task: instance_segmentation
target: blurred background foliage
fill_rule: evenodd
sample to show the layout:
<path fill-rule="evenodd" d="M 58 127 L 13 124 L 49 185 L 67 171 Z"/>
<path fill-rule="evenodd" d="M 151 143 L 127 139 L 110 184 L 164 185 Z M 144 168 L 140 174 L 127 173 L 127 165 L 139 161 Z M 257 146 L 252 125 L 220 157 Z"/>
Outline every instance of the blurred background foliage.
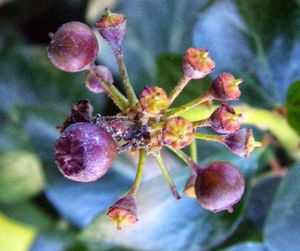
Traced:
<path fill-rule="evenodd" d="M 300 105 L 300 45 L 300 2 L 292 0 L 218 0 L 132 0 L 128 1 L 106 0 L 54 0 L 50 1 L 32 0 L 0 0 L 0 224 L 0 251 L 15 251 L 30 250 L 35 251 L 168 250 L 295 251 L 300 250 L 300 169 L 299 161 Z M 47 57 L 48 33 L 54 31 L 65 22 L 76 20 L 86 22 L 93 26 L 106 6 L 128 15 L 128 29 L 123 48 L 130 76 L 138 93 L 146 85 L 161 85 L 169 92 L 180 78 L 182 54 L 189 47 L 194 46 L 208 49 L 218 65 L 212 77 L 223 71 L 229 71 L 245 80 L 242 86 L 243 95 L 237 105 L 246 104 L 271 111 L 290 123 L 288 127 L 295 139 L 283 145 L 267 130 L 271 124 L 264 125 L 263 131 L 254 126 L 256 138 L 268 143 L 266 147 L 256 151 L 247 159 L 238 158 L 214 143 L 198 142 L 199 163 L 203 165 L 213 160 L 228 160 L 238 166 L 244 174 L 247 182 L 246 193 L 243 199 L 231 214 L 226 212 L 214 214 L 202 209 L 195 200 L 184 198 L 178 202 L 173 199 L 153 161 L 148 159 L 143 185 L 137 199 L 139 223 L 120 232 L 105 216 L 106 210 L 129 187 L 134 177 L 136 159 L 126 154 L 119 156 L 111 171 L 100 180 L 90 184 L 75 183 L 64 178 L 56 168 L 53 158 L 53 146 L 57 136 L 56 125 L 60 125 L 69 113 L 71 104 L 86 97 L 92 101 L 95 113 L 114 114 L 116 109 L 105 96 L 89 93 L 84 86 L 84 73 L 73 74 L 61 72 L 52 66 Z M 188 175 L 187 167 L 169 153 L 164 152 L 180 191 Z M 194 98 L 206 88 L 212 79 L 208 77 L 199 81 L 193 81 L 183 93 L 177 104 Z M 101 46 L 98 61 L 110 67 L 118 81 L 117 67 L 110 48 L 99 38 Z M 279 128 L 277 134 L 284 136 L 286 131 Z M 298 146 L 289 148 L 289 144 Z"/>

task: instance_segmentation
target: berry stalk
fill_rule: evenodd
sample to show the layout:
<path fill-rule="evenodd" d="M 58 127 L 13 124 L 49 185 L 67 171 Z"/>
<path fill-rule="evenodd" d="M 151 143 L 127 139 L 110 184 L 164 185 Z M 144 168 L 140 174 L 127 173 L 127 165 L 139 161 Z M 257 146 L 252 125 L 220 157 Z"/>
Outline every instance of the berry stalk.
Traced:
<path fill-rule="evenodd" d="M 203 140 L 208 141 L 212 141 L 222 143 L 223 139 L 224 139 L 224 135 L 217 135 L 207 134 L 199 133 L 195 133 L 195 139 Z"/>
<path fill-rule="evenodd" d="M 213 99 L 213 96 L 208 92 L 207 92 L 202 95 L 188 103 L 185 104 L 170 111 L 166 113 L 166 114 L 162 117 L 166 119 L 177 115 L 181 113 L 185 112 L 190 109 L 200 104 Z"/>
<path fill-rule="evenodd" d="M 183 76 L 179 81 L 175 88 L 173 89 L 169 95 L 169 99 L 170 101 L 169 105 L 171 105 L 176 98 L 181 92 L 191 79 L 192 78 L 186 77 L 188 76 Z"/>
<path fill-rule="evenodd" d="M 140 186 L 142 178 L 144 168 L 145 164 L 146 156 L 146 151 L 143 149 L 141 149 L 139 155 L 139 159 L 138 163 L 136 176 L 133 184 L 129 192 L 129 196 L 130 194 L 134 198 Z"/>
<path fill-rule="evenodd" d="M 128 101 L 126 97 L 113 85 L 110 82 L 103 78 L 103 76 L 99 75 L 97 71 L 93 68 L 95 67 L 91 67 L 90 70 L 92 72 L 101 80 L 102 86 L 105 92 L 113 101 L 119 108 L 122 112 L 125 112 L 128 106 Z"/>
<path fill-rule="evenodd" d="M 124 57 L 121 51 L 122 50 L 114 50 L 114 51 L 119 69 L 120 73 L 124 86 L 125 91 L 128 98 L 130 107 L 134 106 L 137 102 L 138 104 L 138 100 L 131 83 L 129 78 L 126 66 L 124 61 Z"/>
<path fill-rule="evenodd" d="M 166 166 L 164 161 L 161 156 L 160 152 L 159 152 L 155 154 L 154 155 L 159 166 L 161 171 L 164 178 L 168 184 L 171 190 L 174 197 L 178 200 L 181 198 L 173 181 L 172 177 L 171 177 L 169 172 Z"/>
<path fill-rule="evenodd" d="M 194 139 L 190 145 L 190 152 L 191 158 L 193 161 L 197 163 L 198 162 L 197 147 L 197 143 L 195 139 Z"/>

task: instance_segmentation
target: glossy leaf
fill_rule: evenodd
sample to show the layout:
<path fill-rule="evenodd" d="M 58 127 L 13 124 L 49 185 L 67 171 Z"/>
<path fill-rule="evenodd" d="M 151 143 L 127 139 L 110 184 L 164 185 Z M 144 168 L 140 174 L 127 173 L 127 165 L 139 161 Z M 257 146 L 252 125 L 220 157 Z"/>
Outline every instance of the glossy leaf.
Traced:
<path fill-rule="evenodd" d="M 278 189 L 278 192 L 276 196 L 273 204 L 270 211 L 265 225 L 264 232 L 264 240 L 266 244 L 270 251 L 279 251 L 283 250 L 290 251 L 298 250 L 300 243 L 299 227 L 300 221 L 300 206 L 299 202 L 300 198 L 300 188 L 299 184 L 300 176 L 300 165 L 298 164 L 291 169 L 286 177 L 282 181 Z"/>

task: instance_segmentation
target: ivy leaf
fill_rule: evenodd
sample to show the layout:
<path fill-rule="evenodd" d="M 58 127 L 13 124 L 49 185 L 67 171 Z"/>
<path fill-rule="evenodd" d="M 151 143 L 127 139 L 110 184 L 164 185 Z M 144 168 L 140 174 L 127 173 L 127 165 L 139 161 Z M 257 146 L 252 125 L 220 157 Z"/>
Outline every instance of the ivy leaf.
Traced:
<path fill-rule="evenodd" d="M 296 130 L 299 135 L 300 133 L 300 81 L 295 81 L 290 87 L 288 91 L 287 98 L 287 116 L 289 124 Z"/>
<path fill-rule="evenodd" d="M 300 50 L 300 35 L 298 26 L 300 18 L 299 14 L 299 7 L 294 0 L 286 3 L 279 0 L 273 1 L 270 0 L 248 1 L 221 0 L 223 1 L 217 1 L 204 11 L 200 12 L 197 24 L 194 30 L 194 45 L 198 47 L 207 48 L 211 53 L 217 64 L 217 72 L 225 71 L 229 71 L 245 79 L 245 83 L 241 86 L 247 96 L 242 97 L 243 100 L 264 106 L 276 106 L 284 103 L 285 95 L 290 84 L 294 81 L 300 78 L 300 66 L 298 62 Z"/>
<path fill-rule="evenodd" d="M 275 198 L 267 219 L 264 230 L 264 240 L 265 244 L 269 249 L 271 251 L 279 251 L 283 250 L 290 251 L 298 250 L 300 243 L 299 227 L 300 221 L 300 206 L 299 202 L 300 198 L 300 188 L 299 184 L 300 176 L 300 165 L 298 164 L 291 169 L 287 175 L 282 181 L 279 187 Z"/>

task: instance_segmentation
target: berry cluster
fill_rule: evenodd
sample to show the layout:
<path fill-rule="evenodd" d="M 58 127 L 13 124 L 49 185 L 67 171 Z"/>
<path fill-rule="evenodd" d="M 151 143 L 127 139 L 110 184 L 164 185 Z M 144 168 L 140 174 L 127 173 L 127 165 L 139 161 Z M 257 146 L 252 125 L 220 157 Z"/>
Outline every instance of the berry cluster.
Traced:
<path fill-rule="evenodd" d="M 213 212 L 225 210 L 232 211 L 232 206 L 240 200 L 244 191 L 244 180 L 240 171 L 232 164 L 222 161 L 216 161 L 211 163 L 204 168 L 199 167 L 196 156 L 188 157 L 181 149 L 191 144 L 195 146 L 195 140 L 206 140 L 218 142 L 224 145 L 233 153 L 242 157 L 248 157 L 250 153 L 259 143 L 254 141 L 252 129 L 240 129 L 241 116 L 226 102 L 239 99 L 240 95 L 239 84 L 243 81 L 226 72 L 221 73 L 212 83 L 208 91 L 191 101 L 178 107 L 172 108 L 172 104 L 190 80 L 203 78 L 214 70 L 215 64 L 206 49 L 190 48 L 185 52 L 183 60 L 183 76 L 173 90 L 168 94 L 159 86 L 147 86 L 137 98 L 130 81 L 122 55 L 121 44 L 126 32 L 126 17 L 121 14 L 116 14 L 106 10 L 104 14 L 96 24 L 96 28 L 112 48 L 118 64 L 126 95 L 122 94 L 113 84 L 114 80 L 109 69 L 102 65 L 96 65 L 95 62 L 99 47 L 96 37 L 91 29 L 86 25 L 80 22 L 72 22 L 64 24 L 55 34 L 50 34 L 51 42 L 48 48 L 48 55 L 52 63 L 59 69 L 69 72 L 87 71 L 85 83 L 87 88 L 94 93 L 106 93 L 119 108 L 121 112 L 113 116 L 92 115 L 92 107 L 88 100 L 82 100 L 72 106 L 72 112 L 62 126 L 58 127 L 61 133 L 56 143 L 55 150 L 55 160 L 60 171 L 69 179 L 81 182 L 90 182 L 101 178 L 110 168 L 118 152 L 129 150 L 132 154 L 139 153 L 139 159 L 135 181 L 127 195 L 121 198 L 109 208 L 107 215 L 116 222 L 119 230 L 126 225 L 135 223 L 137 219 L 137 211 L 135 201 L 135 197 L 141 182 L 146 155 L 151 154 L 155 157 L 159 167 L 175 198 L 180 199 L 179 194 L 161 155 L 161 149 L 166 146 L 190 166 L 192 171 L 183 192 L 188 196 L 197 198 L 201 206 Z M 184 117 L 184 112 L 203 103 L 211 105 L 213 100 L 221 101 L 221 105 L 206 119 L 197 121 L 190 121 Z M 204 134 L 196 131 L 203 127 L 211 127 L 217 134 Z"/>

